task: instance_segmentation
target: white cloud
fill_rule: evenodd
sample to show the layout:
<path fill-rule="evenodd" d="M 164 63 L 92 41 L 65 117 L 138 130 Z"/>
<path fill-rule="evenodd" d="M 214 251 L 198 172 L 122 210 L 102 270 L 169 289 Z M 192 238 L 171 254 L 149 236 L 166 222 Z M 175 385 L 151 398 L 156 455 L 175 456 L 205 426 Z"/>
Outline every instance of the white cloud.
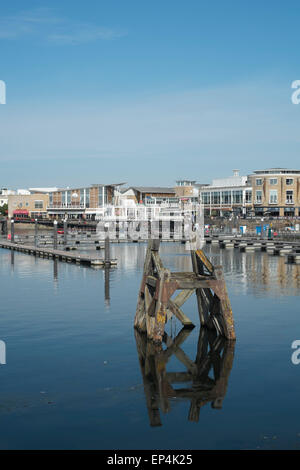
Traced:
<path fill-rule="evenodd" d="M 48 36 L 48 40 L 56 44 L 67 45 L 75 45 L 82 44 L 99 40 L 111 40 L 116 39 L 123 36 L 124 33 L 104 28 L 95 28 L 88 25 L 77 25 L 72 27 L 68 33 L 61 33 L 51 34 Z"/>
<path fill-rule="evenodd" d="M 46 41 L 59 45 L 75 45 L 82 44 L 99 40 L 113 40 L 125 35 L 127 33 L 112 29 L 98 26 L 91 24 L 77 22 L 55 16 L 53 10 L 48 8 L 40 8 L 22 12 L 14 16 L 2 17 L 0 20 L 0 40 L 14 40 L 26 37 L 37 37 Z"/>

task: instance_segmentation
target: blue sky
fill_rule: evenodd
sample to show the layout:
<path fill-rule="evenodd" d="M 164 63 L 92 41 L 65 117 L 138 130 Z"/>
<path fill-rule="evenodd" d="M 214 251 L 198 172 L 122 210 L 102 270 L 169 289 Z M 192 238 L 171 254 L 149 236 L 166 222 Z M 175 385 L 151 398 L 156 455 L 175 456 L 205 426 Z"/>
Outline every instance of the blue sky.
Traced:
<path fill-rule="evenodd" d="M 180 177 L 195 179 L 200 182 L 209 182 L 213 177 L 230 175 L 233 168 L 239 168 L 244 175 L 255 169 L 274 166 L 299 167 L 300 121 L 300 107 L 291 103 L 291 83 L 300 78 L 300 59 L 299 54 L 300 32 L 299 24 L 300 6 L 296 1 L 248 1 L 154 0 L 150 2 L 130 0 L 11 1 L 1 5 L 0 18 L 0 79 L 5 81 L 7 88 L 7 104 L 0 106 L 0 185 L 13 187 L 83 185 L 93 183 L 126 181 L 130 184 L 172 185 Z"/>

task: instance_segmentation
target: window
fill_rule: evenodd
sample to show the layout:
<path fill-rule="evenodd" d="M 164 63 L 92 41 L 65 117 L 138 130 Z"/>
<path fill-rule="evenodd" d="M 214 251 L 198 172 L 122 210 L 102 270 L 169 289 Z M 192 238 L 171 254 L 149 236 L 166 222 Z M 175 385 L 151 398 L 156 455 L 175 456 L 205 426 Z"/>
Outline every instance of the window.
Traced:
<path fill-rule="evenodd" d="M 222 203 L 225 204 L 231 204 L 231 191 L 222 191 Z"/>
<path fill-rule="evenodd" d="M 278 195 L 277 190 L 270 190 L 269 199 L 269 203 L 272 204 L 277 204 L 278 200 Z"/>
<path fill-rule="evenodd" d="M 35 209 L 43 209 L 43 201 L 37 200 L 35 202 Z"/>
<path fill-rule="evenodd" d="M 98 207 L 104 206 L 102 205 L 104 204 L 103 197 L 103 187 L 99 187 L 98 190 Z"/>
<path fill-rule="evenodd" d="M 293 179 L 291 178 L 287 178 L 286 181 L 286 185 L 292 185 L 293 183 Z"/>
<path fill-rule="evenodd" d="M 213 200 L 212 203 L 216 205 L 220 204 L 220 192 L 212 192 L 212 196 Z"/>
<path fill-rule="evenodd" d="M 202 203 L 206 205 L 210 204 L 210 193 L 208 192 L 203 192 L 202 195 Z"/>
<path fill-rule="evenodd" d="M 242 198 L 243 200 L 242 194 L 242 190 L 235 190 L 232 192 L 233 198 L 232 203 L 235 204 L 242 204 Z"/>
<path fill-rule="evenodd" d="M 89 208 L 90 204 L 90 190 L 88 187 L 86 190 L 86 207 Z"/>
<path fill-rule="evenodd" d="M 245 202 L 247 203 L 251 203 L 252 201 L 252 191 L 250 190 L 246 190 L 245 195 Z"/>
<path fill-rule="evenodd" d="M 84 205 L 84 189 L 80 189 L 80 205 Z"/>
<path fill-rule="evenodd" d="M 262 184 L 262 179 L 256 179 L 256 186 L 261 186 Z"/>
<path fill-rule="evenodd" d="M 261 202 L 262 204 L 262 192 L 261 190 L 257 190 L 256 193 L 256 203 L 260 204 Z"/>
<path fill-rule="evenodd" d="M 277 185 L 278 181 L 277 178 L 272 178 L 268 181 L 270 181 L 270 185 Z"/>
<path fill-rule="evenodd" d="M 286 203 L 288 204 L 292 204 L 294 203 L 293 198 L 293 191 L 286 191 Z"/>

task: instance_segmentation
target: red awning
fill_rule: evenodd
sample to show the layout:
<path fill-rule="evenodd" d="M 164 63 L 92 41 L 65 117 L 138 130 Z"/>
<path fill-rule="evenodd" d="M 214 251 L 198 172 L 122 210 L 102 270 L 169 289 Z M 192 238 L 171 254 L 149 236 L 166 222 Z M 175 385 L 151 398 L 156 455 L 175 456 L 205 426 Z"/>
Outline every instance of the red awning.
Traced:
<path fill-rule="evenodd" d="M 17 215 L 29 215 L 28 211 L 26 210 L 16 210 L 12 212 L 14 213 L 12 214 Z"/>

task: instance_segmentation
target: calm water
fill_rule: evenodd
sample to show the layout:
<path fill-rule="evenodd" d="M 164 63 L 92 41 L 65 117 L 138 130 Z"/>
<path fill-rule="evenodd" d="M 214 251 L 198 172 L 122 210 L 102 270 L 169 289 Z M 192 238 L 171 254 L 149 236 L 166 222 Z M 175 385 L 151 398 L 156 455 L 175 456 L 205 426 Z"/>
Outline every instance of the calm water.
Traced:
<path fill-rule="evenodd" d="M 162 389 L 160 400 L 155 394 L 155 384 L 144 382 L 138 356 L 143 353 L 143 344 L 138 340 L 138 350 L 133 325 L 138 289 L 140 284 L 146 245 L 126 244 L 112 246 L 112 255 L 119 260 L 118 268 L 107 271 L 54 262 L 0 249 L 1 316 L 0 323 L 0 339 L 6 342 L 7 364 L 0 366 L 1 387 L 0 396 L 0 449 L 35 448 L 164 449 L 257 449 L 300 448 L 299 396 L 300 392 L 300 367 L 291 363 L 291 342 L 300 338 L 300 313 L 299 308 L 300 266 L 286 265 L 284 258 L 273 257 L 263 253 L 242 253 L 206 246 L 205 250 L 214 263 L 223 265 L 235 319 L 237 340 L 234 351 L 217 351 L 214 355 L 215 372 L 221 367 L 219 388 L 215 391 L 212 371 L 203 374 L 198 385 L 199 400 L 196 415 L 191 412 L 191 400 L 179 391 L 177 398 L 167 398 L 167 392 Z M 192 361 L 196 360 L 199 335 L 199 323 L 195 299 L 191 298 L 182 309 L 197 325 L 180 345 L 180 352 Z M 162 244 L 161 252 L 164 263 L 173 270 L 182 271 L 191 269 L 190 259 L 182 244 Z M 176 354 L 172 354 L 167 365 L 167 373 L 182 372 L 187 370 Z M 180 324 L 173 321 L 169 326 L 169 335 L 174 341 L 181 329 Z M 188 389 L 191 384 L 173 383 L 174 390 Z M 148 397 L 154 404 L 153 416 L 147 409 Z M 150 426 L 150 419 L 155 419 L 160 426 Z"/>

